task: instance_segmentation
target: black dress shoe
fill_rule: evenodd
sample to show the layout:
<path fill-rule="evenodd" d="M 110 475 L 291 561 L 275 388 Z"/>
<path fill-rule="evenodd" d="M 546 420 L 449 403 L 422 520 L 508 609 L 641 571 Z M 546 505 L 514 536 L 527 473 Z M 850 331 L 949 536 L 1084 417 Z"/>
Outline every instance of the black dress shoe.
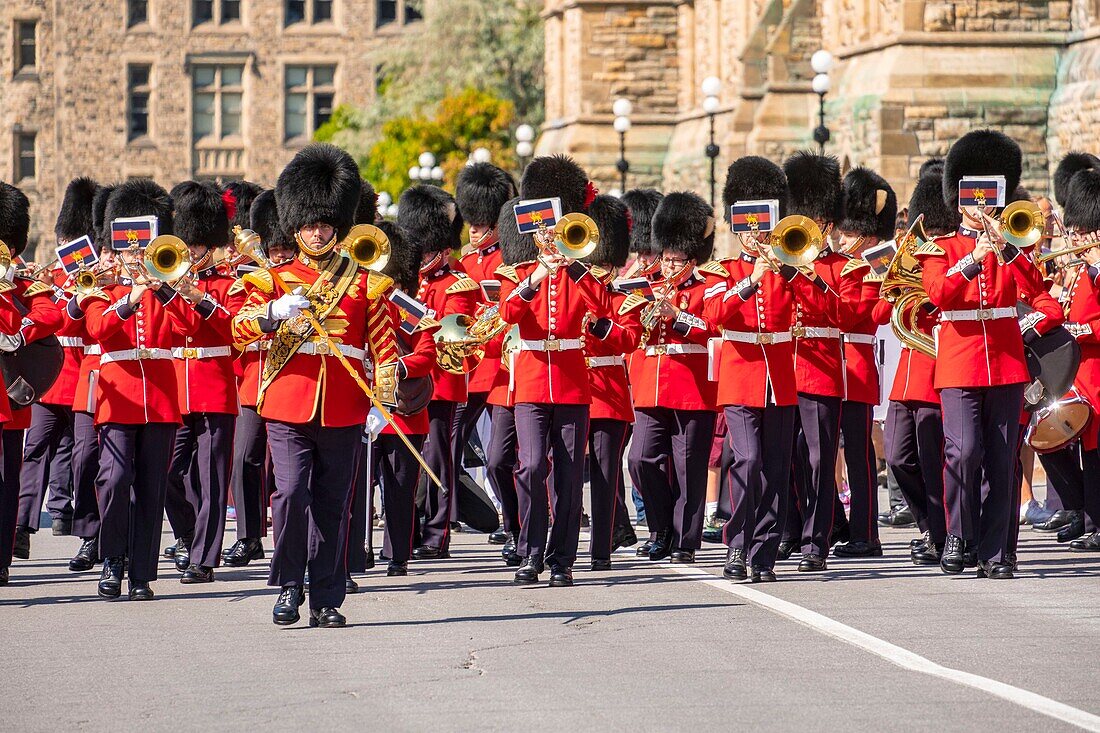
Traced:
<path fill-rule="evenodd" d="M 612 536 L 612 552 L 618 549 L 633 546 L 638 543 L 638 538 L 634 529 L 629 525 L 620 525 L 614 528 Z"/>
<path fill-rule="evenodd" d="M 4 586 L 8 585 L 9 581 L 9 568 L 3 566 L 0 570 L 0 586 Z"/>
<path fill-rule="evenodd" d="M 246 566 L 254 560 L 263 559 L 265 555 L 264 549 L 262 543 L 259 539 L 247 538 L 237 541 L 223 557 L 224 562 L 227 566 L 234 567 L 241 567 Z"/>
<path fill-rule="evenodd" d="M 1084 512 L 1079 511 L 1073 511 L 1071 521 L 1057 532 L 1057 541 L 1060 543 L 1067 543 L 1081 537 L 1086 533 Z"/>
<path fill-rule="evenodd" d="M 56 518 L 52 520 L 51 526 L 52 536 L 70 536 L 72 533 L 72 519 Z"/>
<path fill-rule="evenodd" d="M 349 571 L 346 575 L 345 582 L 345 586 L 346 594 L 354 594 L 358 592 L 359 588 L 358 584 L 353 578 Z"/>
<path fill-rule="evenodd" d="M 910 540 L 909 545 L 910 550 L 913 551 L 921 547 L 926 546 L 931 542 L 930 533 L 926 531 L 921 537 Z"/>
<path fill-rule="evenodd" d="M 636 550 L 635 554 L 639 557 L 648 557 L 652 549 L 653 541 L 649 540 L 646 540 L 639 545 Z"/>
<path fill-rule="evenodd" d="M 648 556 L 651 561 L 658 561 L 663 559 L 669 557 L 672 551 L 671 542 L 671 532 L 664 530 L 657 532 L 657 537 L 653 542 Z"/>
<path fill-rule="evenodd" d="M 991 579 L 1013 579 L 1013 572 L 1012 567 L 1009 563 L 987 561 L 983 562 L 978 562 L 977 576 L 980 578 L 987 577 Z"/>
<path fill-rule="evenodd" d="M 847 543 L 850 539 L 850 529 L 849 524 L 845 523 L 841 525 L 834 524 L 829 541 L 831 546 L 841 543 Z"/>
<path fill-rule="evenodd" d="M 407 562 L 401 561 L 395 561 L 391 560 L 388 564 L 387 571 L 387 577 L 408 576 Z"/>
<path fill-rule="evenodd" d="M 273 608 L 273 623 L 277 625 L 292 625 L 300 620 L 299 608 L 305 602 L 305 593 L 303 587 L 296 586 L 284 586 L 281 591 Z"/>
<path fill-rule="evenodd" d="M 30 542 L 31 532 L 26 527 L 17 527 L 15 531 L 14 542 L 12 553 L 13 557 L 20 559 L 30 559 Z"/>
<path fill-rule="evenodd" d="M 212 567 L 203 566 L 195 564 L 190 564 L 187 569 L 181 577 L 180 582 L 183 584 L 193 584 L 212 583 L 214 580 L 214 573 Z"/>
<path fill-rule="evenodd" d="M 744 580 L 748 578 L 748 573 L 743 549 L 737 548 L 730 548 L 727 552 L 726 560 L 723 569 L 723 576 L 728 579 L 733 580 Z"/>
<path fill-rule="evenodd" d="M 610 559 L 598 558 L 600 559 L 592 559 L 590 569 L 593 571 L 607 571 L 612 569 L 612 563 Z"/>
<path fill-rule="evenodd" d="M 911 560 L 914 565 L 923 566 L 932 566 L 940 564 L 944 549 L 943 545 L 938 545 L 930 540 L 927 544 L 921 546 L 911 551 Z"/>
<path fill-rule="evenodd" d="M 177 571 L 181 572 L 185 572 L 190 565 L 189 548 L 190 541 L 189 539 L 183 547 L 177 547 L 174 557 L 174 561 Z"/>
<path fill-rule="evenodd" d="M 779 543 L 777 554 L 777 560 L 786 560 L 790 558 L 795 551 L 797 551 L 800 546 L 800 540 L 784 540 Z"/>
<path fill-rule="evenodd" d="M 833 554 L 837 557 L 881 557 L 883 553 L 880 542 L 856 541 L 847 541 L 849 542 L 839 544 L 833 548 Z"/>
<path fill-rule="evenodd" d="M 908 527 L 916 524 L 915 517 L 907 505 L 901 505 L 896 507 L 892 507 L 889 511 L 879 514 L 877 518 L 878 523 L 882 526 L 895 527 Z"/>
<path fill-rule="evenodd" d="M 957 574 L 962 573 L 965 568 L 964 547 L 964 542 L 959 536 L 948 534 L 941 556 L 940 565 L 942 572 L 949 574 Z"/>
<path fill-rule="evenodd" d="M 319 609 L 310 609 L 309 626 L 323 628 L 341 628 L 346 626 L 346 618 L 335 608 L 323 608 Z"/>
<path fill-rule="evenodd" d="M 825 558 L 819 555 L 811 553 L 805 553 L 802 558 L 797 568 L 798 572 L 815 572 L 827 570 L 827 562 Z"/>
<path fill-rule="evenodd" d="M 1100 532 L 1094 532 L 1086 537 L 1074 540 L 1069 545 L 1069 550 L 1076 552 L 1100 552 Z"/>
<path fill-rule="evenodd" d="M 963 554 L 964 564 L 965 568 L 976 568 L 978 564 L 978 556 L 976 547 L 964 541 L 964 550 Z"/>
<path fill-rule="evenodd" d="M 172 545 L 165 547 L 163 551 L 163 556 L 166 558 L 174 558 L 177 552 L 181 550 L 186 551 L 188 544 L 182 539 L 177 539 L 175 543 Z"/>
<path fill-rule="evenodd" d="M 364 570 L 372 570 L 375 566 L 375 555 L 373 549 L 367 549 L 365 555 Z"/>
<path fill-rule="evenodd" d="M 582 511 L 581 520 L 581 525 L 580 525 L 582 529 L 590 528 L 590 520 L 589 516 L 586 512 Z"/>
<path fill-rule="evenodd" d="M 751 583 L 770 582 L 776 582 L 777 578 L 772 568 L 759 568 L 753 567 L 751 571 Z"/>
<path fill-rule="evenodd" d="M 507 533 L 507 538 L 502 548 L 501 553 L 502 558 L 507 566 L 511 567 L 515 567 L 521 564 L 523 559 L 518 553 L 517 549 L 518 545 L 518 533 Z"/>
<path fill-rule="evenodd" d="M 98 537 L 93 537 L 84 540 L 78 551 L 70 561 L 68 566 L 71 572 L 81 572 L 91 570 L 99 560 L 98 553 Z"/>
<path fill-rule="evenodd" d="M 415 560 L 422 560 L 445 559 L 450 557 L 449 552 L 446 548 L 441 548 L 429 545 L 422 545 L 412 550 L 412 558 Z"/>
<path fill-rule="evenodd" d="M 1058 510 L 1048 520 L 1031 525 L 1034 532 L 1050 533 L 1059 531 L 1064 527 L 1070 524 L 1076 511 L 1074 510 Z"/>
<path fill-rule="evenodd" d="M 676 548 L 670 552 L 669 561 L 675 564 L 689 564 L 695 562 L 695 549 Z"/>
<path fill-rule="evenodd" d="M 573 579 L 572 568 L 560 566 L 551 566 L 550 571 L 551 572 L 549 584 L 550 587 L 572 587 L 574 583 Z"/>
<path fill-rule="evenodd" d="M 98 584 L 98 596 L 105 598 L 116 598 L 120 596 L 123 573 L 123 558 L 119 557 L 113 557 L 104 559 L 104 565 L 100 580 Z"/>
<path fill-rule="evenodd" d="M 504 544 L 507 542 L 510 533 L 506 532 L 502 526 L 488 535 L 488 543 L 490 544 L 499 545 Z"/>
<path fill-rule="evenodd" d="M 538 576 L 545 568 L 543 558 L 541 554 L 537 554 L 526 557 L 515 573 L 514 580 L 514 584 L 533 584 L 538 582 Z"/>
<path fill-rule="evenodd" d="M 154 599 L 154 594 L 147 582 L 139 582 L 131 581 L 129 585 L 129 591 L 128 596 L 130 601 L 145 601 Z"/>

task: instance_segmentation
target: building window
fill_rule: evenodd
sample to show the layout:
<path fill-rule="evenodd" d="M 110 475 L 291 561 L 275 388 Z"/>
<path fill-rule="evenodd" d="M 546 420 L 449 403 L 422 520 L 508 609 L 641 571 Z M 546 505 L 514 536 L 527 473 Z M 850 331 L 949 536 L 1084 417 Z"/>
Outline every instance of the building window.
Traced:
<path fill-rule="evenodd" d="M 334 86 L 335 66 L 287 66 L 285 76 L 285 139 L 308 138 L 331 117 L 334 104 L 335 90 Z"/>
<path fill-rule="evenodd" d="M 32 132 L 18 132 L 16 136 L 16 172 L 15 179 L 18 183 L 34 180 L 36 172 L 36 163 L 35 148 L 36 134 Z"/>
<path fill-rule="evenodd" d="M 409 2 L 406 0 L 405 5 L 405 16 L 403 22 L 407 24 L 415 21 L 422 20 L 422 15 L 414 3 Z"/>
<path fill-rule="evenodd" d="M 376 27 L 381 27 L 397 20 L 397 0 L 378 0 L 377 4 L 376 23 Z"/>
<path fill-rule="evenodd" d="M 16 38 L 15 61 L 16 72 L 34 72 L 36 65 L 36 21 L 18 21 L 16 25 Z"/>
<path fill-rule="evenodd" d="M 192 0 L 193 14 L 193 25 L 197 26 L 204 23 L 222 24 L 240 20 L 240 0 Z"/>
<path fill-rule="evenodd" d="M 131 141 L 149 135 L 149 110 L 151 94 L 150 76 L 152 68 L 148 65 L 129 65 L 128 70 L 128 137 Z"/>
<path fill-rule="evenodd" d="M 421 5 L 410 0 L 376 0 L 376 27 L 381 27 L 395 22 L 403 25 L 423 19 L 419 9 Z"/>
<path fill-rule="evenodd" d="M 193 74 L 193 139 L 219 141 L 242 134 L 243 65 L 196 65 Z"/>
<path fill-rule="evenodd" d="M 213 0 L 193 0 L 193 25 L 198 25 L 202 23 L 212 21 L 214 16 L 214 4 Z"/>
<path fill-rule="evenodd" d="M 127 27 L 133 27 L 148 22 L 148 4 L 147 0 L 128 0 L 127 7 Z"/>
<path fill-rule="evenodd" d="M 286 16 L 285 25 L 291 25 L 297 23 L 303 23 L 312 24 L 331 21 L 333 17 L 333 0 L 286 0 Z"/>

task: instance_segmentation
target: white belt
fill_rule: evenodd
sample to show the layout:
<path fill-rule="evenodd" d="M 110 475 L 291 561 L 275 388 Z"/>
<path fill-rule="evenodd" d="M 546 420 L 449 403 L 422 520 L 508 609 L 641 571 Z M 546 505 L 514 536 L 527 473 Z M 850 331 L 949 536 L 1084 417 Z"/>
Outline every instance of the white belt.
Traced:
<path fill-rule="evenodd" d="M 519 350 L 524 351 L 532 351 L 549 352 L 582 349 L 584 343 L 579 339 L 553 339 L 551 340 L 521 340 Z"/>
<path fill-rule="evenodd" d="M 114 362 L 142 360 L 154 360 L 169 359 L 173 358 L 173 352 L 169 349 L 157 348 L 141 348 L 107 352 L 102 354 L 100 360 L 100 365 L 104 365 Z"/>
<path fill-rule="evenodd" d="M 332 352 L 329 342 L 317 342 L 309 341 L 302 344 L 296 353 L 308 355 L 319 355 L 323 356 L 330 355 Z M 342 355 L 358 360 L 364 360 L 367 352 L 363 349 L 343 344 L 334 344 Z"/>
<path fill-rule="evenodd" d="M 64 336 L 58 336 L 57 338 L 59 343 L 62 347 L 77 348 L 84 348 L 84 343 L 80 337 Z"/>
<path fill-rule="evenodd" d="M 101 346 L 97 344 L 92 345 L 88 345 L 84 347 L 84 356 L 95 355 L 100 355 L 102 352 Z"/>
<path fill-rule="evenodd" d="M 826 338 L 837 339 L 841 337 L 841 333 L 838 328 L 828 327 L 801 327 L 798 334 L 798 338 L 808 339 L 819 338 Z"/>
<path fill-rule="evenodd" d="M 222 357 L 228 357 L 231 353 L 230 347 L 226 346 L 220 346 L 218 347 L 174 347 L 172 350 L 173 357 L 179 359 L 200 359 Z"/>
<path fill-rule="evenodd" d="M 606 356 L 588 357 L 586 361 L 588 366 L 591 368 L 614 366 L 625 366 L 625 359 L 621 356 L 616 356 Z"/>
<path fill-rule="evenodd" d="M 852 333 L 844 333 L 844 340 L 849 343 L 870 345 L 874 346 L 877 342 L 877 338 L 875 335 Z"/>
<path fill-rule="evenodd" d="M 947 310 L 942 312 L 940 317 L 942 321 L 946 322 L 959 321 L 981 321 L 1016 318 L 1017 313 L 1015 307 L 999 307 L 994 308 L 959 310 Z"/>
<path fill-rule="evenodd" d="M 762 345 L 766 345 L 792 342 L 792 334 L 789 332 L 744 332 L 728 330 L 723 330 L 722 337 L 725 341 Z"/>
<path fill-rule="evenodd" d="M 646 347 L 645 352 L 646 356 L 674 355 L 697 354 L 707 354 L 708 350 L 706 346 L 695 344 L 659 344 Z"/>
<path fill-rule="evenodd" d="M 265 351 L 270 349 L 271 344 L 271 340 L 264 340 L 260 341 L 255 341 L 248 344 L 245 349 L 246 352 L 252 352 Z"/>

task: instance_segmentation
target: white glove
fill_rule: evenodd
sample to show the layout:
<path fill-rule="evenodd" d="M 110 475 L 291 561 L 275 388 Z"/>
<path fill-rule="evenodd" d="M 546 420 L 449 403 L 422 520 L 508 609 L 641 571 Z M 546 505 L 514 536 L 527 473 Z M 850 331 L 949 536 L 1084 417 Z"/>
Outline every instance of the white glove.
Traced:
<path fill-rule="evenodd" d="M 23 338 L 21 334 L 7 335 L 9 334 L 0 334 L 0 352 L 9 353 L 14 352 L 20 348 L 23 344 Z"/>
<path fill-rule="evenodd" d="M 295 289 L 293 293 L 285 294 L 273 302 L 270 307 L 270 317 L 274 320 L 287 320 L 295 317 L 303 311 L 311 307 L 310 301 L 301 294 L 301 287 Z"/>
<path fill-rule="evenodd" d="M 376 439 L 381 433 L 386 426 L 386 422 L 381 413 L 376 407 L 372 407 L 366 419 L 366 428 L 372 440 Z"/>

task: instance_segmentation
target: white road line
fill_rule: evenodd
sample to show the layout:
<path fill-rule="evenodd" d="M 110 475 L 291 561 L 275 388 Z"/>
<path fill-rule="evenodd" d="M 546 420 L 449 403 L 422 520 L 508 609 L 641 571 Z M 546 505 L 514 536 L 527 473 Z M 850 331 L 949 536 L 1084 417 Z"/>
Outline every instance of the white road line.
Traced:
<path fill-rule="evenodd" d="M 938 664 L 915 653 L 844 624 L 814 611 L 747 586 L 734 583 L 695 567 L 666 564 L 676 572 L 741 598 L 808 627 L 871 653 L 904 669 L 925 674 L 982 691 L 1028 709 L 1085 730 L 1100 733 L 1100 716 L 1082 710 L 1041 695 L 1009 684 Z"/>

